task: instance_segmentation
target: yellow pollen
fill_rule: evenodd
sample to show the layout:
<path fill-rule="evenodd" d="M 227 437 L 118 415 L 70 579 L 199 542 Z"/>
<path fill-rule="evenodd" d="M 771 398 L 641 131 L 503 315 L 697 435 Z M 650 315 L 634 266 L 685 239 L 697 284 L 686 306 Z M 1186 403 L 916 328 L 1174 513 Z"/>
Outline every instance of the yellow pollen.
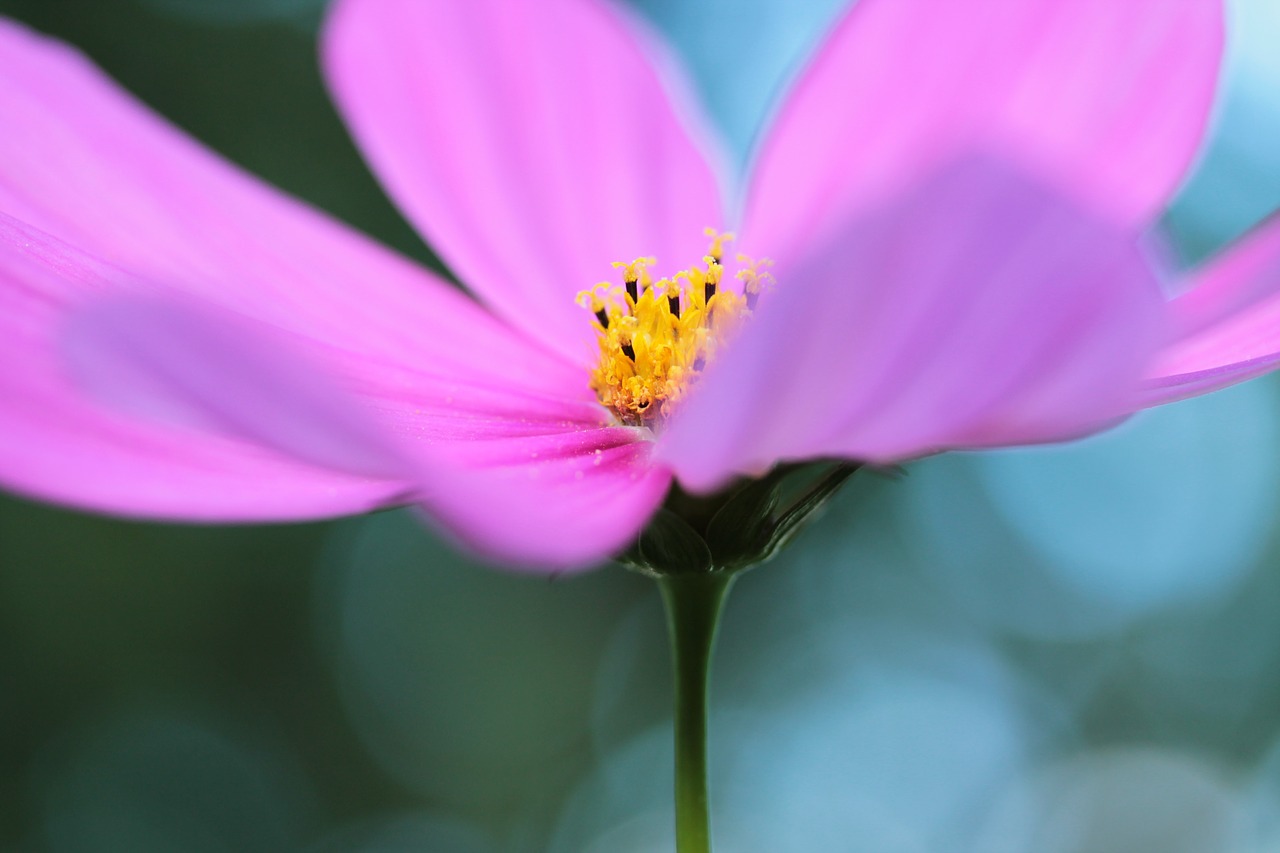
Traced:
<path fill-rule="evenodd" d="M 767 259 L 758 262 L 739 256 L 747 265 L 735 274 L 743 284 L 742 291 L 721 288 L 724 246 L 734 235 L 707 228 L 706 236 L 712 241 L 702 263 L 654 281 L 649 271 L 657 259 L 645 257 L 612 265 L 622 273 L 622 286 L 605 282 L 578 294 L 578 303 L 595 314 L 599 359 L 589 381 L 602 403 L 624 424 L 655 426 L 669 414 L 714 358 L 718 349 L 750 315 L 762 288 L 772 282 Z"/>

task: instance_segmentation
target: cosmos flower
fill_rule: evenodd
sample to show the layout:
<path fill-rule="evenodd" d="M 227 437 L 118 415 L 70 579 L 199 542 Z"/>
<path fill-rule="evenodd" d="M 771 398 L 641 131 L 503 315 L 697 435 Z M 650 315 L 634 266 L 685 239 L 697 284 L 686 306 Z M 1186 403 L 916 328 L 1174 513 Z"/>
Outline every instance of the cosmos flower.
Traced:
<path fill-rule="evenodd" d="M 0 33 L 0 485 L 41 499 L 124 516 L 238 522 L 326 517 L 411 502 L 468 546 L 494 560 L 534 567 L 583 567 L 625 547 L 661 504 L 673 482 L 704 492 L 785 461 L 834 458 L 891 463 L 942 451 L 1065 440 L 1105 428 L 1137 409 L 1209 391 L 1269 370 L 1280 357 L 1280 224 L 1266 225 L 1202 269 L 1171 276 L 1143 237 L 1194 157 L 1211 107 L 1223 38 L 1218 0 L 864 0 L 844 14 L 775 109 L 740 188 L 731 191 L 713 137 L 675 63 L 641 21 L 607 0 L 337 0 L 324 27 L 321 62 L 338 108 L 384 188 L 474 297 L 237 169 L 150 112 L 74 51 L 9 22 Z"/>

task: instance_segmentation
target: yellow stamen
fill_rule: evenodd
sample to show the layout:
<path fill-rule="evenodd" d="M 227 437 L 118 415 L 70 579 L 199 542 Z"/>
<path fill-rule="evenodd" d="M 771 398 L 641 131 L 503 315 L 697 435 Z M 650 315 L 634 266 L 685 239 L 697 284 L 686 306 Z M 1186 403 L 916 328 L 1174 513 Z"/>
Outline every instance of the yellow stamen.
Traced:
<path fill-rule="evenodd" d="M 730 232 L 721 232 L 709 227 L 704 230 L 704 235 L 712 241 L 707 253 L 710 258 L 714 259 L 714 263 L 719 264 L 723 262 L 724 252 L 724 244 L 732 241 L 736 239 L 735 235 Z"/>
<path fill-rule="evenodd" d="M 651 286 L 651 278 L 647 267 L 656 263 L 656 259 L 651 257 L 643 257 L 635 259 L 629 263 L 621 262 L 612 263 L 615 268 L 623 270 L 624 288 L 634 304 L 640 297 L 640 293 Z"/>
<path fill-rule="evenodd" d="M 602 282 L 590 289 L 582 291 L 577 294 L 576 301 L 581 306 L 590 310 L 596 317 L 597 321 L 602 328 L 607 328 L 610 322 L 606 308 L 606 298 L 610 297 L 616 291 L 616 286 L 609 282 Z"/>
<path fill-rule="evenodd" d="M 589 382 L 602 403 L 625 424 L 655 426 L 664 419 L 716 356 L 716 352 L 750 314 L 761 288 L 773 278 L 762 270 L 769 262 L 752 263 L 736 275 L 745 285 L 743 293 L 721 289 L 724 246 L 734 235 L 707 229 L 711 244 L 701 266 L 694 266 L 653 282 L 649 270 L 657 260 L 647 257 L 613 264 L 622 273 L 623 287 L 605 282 L 577 295 L 579 303 L 596 314 L 599 358 Z"/>
<path fill-rule="evenodd" d="M 761 292 L 766 289 L 771 289 L 775 280 L 773 275 L 766 270 L 772 265 L 772 261 L 768 259 L 756 260 L 740 253 L 737 257 L 738 262 L 747 265 L 737 273 L 736 277 L 743 282 L 743 289 L 748 307 L 753 309 Z"/>

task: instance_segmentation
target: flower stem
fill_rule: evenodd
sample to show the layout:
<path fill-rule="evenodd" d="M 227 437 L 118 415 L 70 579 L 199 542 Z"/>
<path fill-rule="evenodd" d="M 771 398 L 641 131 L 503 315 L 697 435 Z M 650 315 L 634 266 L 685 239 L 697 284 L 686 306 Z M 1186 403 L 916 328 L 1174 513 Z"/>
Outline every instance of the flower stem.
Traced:
<path fill-rule="evenodd" d="M 677 853 L 708 853 L 711 849 L 707 778 L 707 715 L 710 663 L 722 606 L 735 574 L 731 571 L 667 575 L 658 580 L 666 609 L 674 669 L 675 782 Z"/>

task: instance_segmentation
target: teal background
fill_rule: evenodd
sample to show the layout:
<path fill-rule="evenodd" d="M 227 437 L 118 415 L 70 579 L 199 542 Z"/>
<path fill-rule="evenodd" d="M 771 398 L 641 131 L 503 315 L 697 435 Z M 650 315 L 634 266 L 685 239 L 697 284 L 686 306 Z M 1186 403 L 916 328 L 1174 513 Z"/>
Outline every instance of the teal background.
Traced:
<path fill-rule="evenodd" d="M 1267 379 L 1142 416 L 1112 433 L 1070 447 L 944 457 L 917 464 L 898 482 L 861 476 L 788 555 L 742 580 L 729 607 L 717 672 L 714 751 L 717 828 L 722 851 L 1253 852 L 1280 850 L 1280 492 L 1280 397 Z M 134 851 L 668 851 L 667 654 L 656 594 L 646 581 L 616 568 L 556 582 L 483 570 L 445 548 L 406 511 L 323 524 L 244 528 L 148 525 L 98 518 L 0 496 L 0 851 L 95 853 Z M 0 11 L 74 43 L 160 112 L 235 161 L 430 265 L 434 259 L 378 190 L 328 102 L 313 57 L 320 3 L 308 0 L 0 0 Z M 1231 52 L 1211 146 L 1164 222 L 1182 258 L 1204 258 L 1280 204 L 1280 13 L 1270 0 L 1233 3 Z M 702 94 L 741 159 L 764 110 L 840 3 L 635 1 L 689 58 Z"/>

